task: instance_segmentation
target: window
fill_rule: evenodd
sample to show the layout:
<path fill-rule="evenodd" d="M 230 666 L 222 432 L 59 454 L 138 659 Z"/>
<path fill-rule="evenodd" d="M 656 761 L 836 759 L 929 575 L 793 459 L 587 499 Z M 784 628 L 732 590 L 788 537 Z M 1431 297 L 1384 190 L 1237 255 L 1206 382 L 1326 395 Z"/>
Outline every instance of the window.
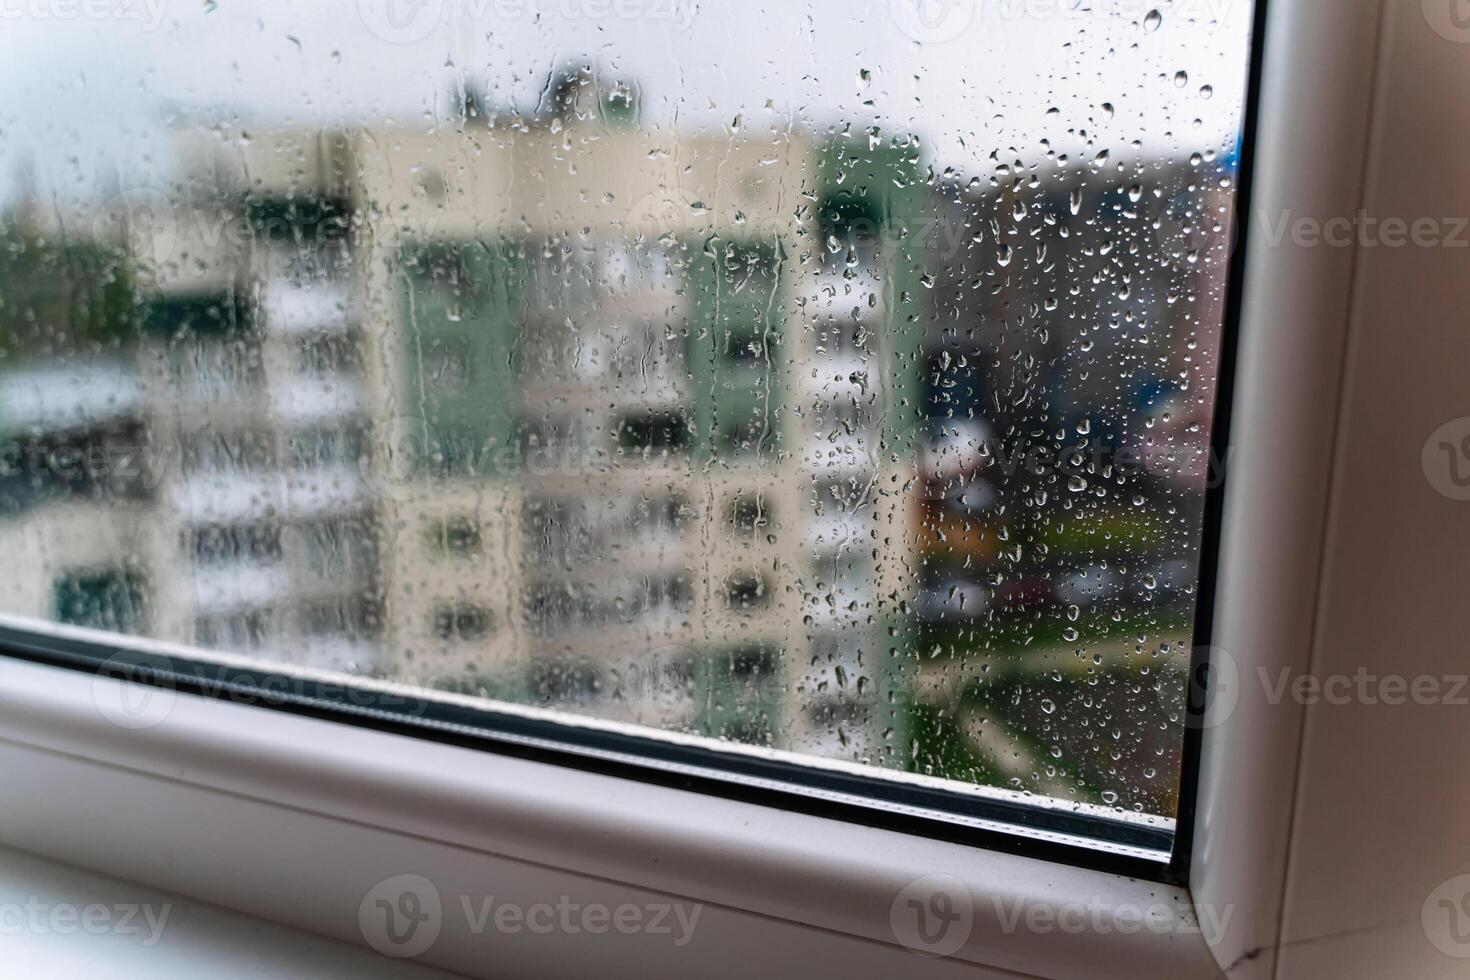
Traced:
<path fill-rule="evenodd" d="M 355 468 L 365 451 L 363 432 L 355 425 L 349 423 L 342 426 L 314 427 L 299 431 L 288 436 L 286 449 L 292 466 L 298 469 L 311 469 L 331 466 Z"/>
<path fill-rule="evenodd" d="M 619 425 L 617 435 L 618 447 L 625 452 L 650 457 L 664 456 L 682 450 L 687 442 L 687 426 L 683 418 L 675 413 L 658 413 L 647 415 L 626 417 Z"/>
<path fill-rule="evenodd" d="M 257 606 L 247 611 L 232 614 L 202 615 L 195 620 L 195 639 L 199 644 L 228 651 L 250 652 L 260 649 L 269 635 L 275 610 L 264 606 Z"/>
<path fill-rule="evenodd" d="M 1055 4 L 1055 18 L 985 4 L 985 30 L 953 44 L 890 8 L 825 0 L 751 17 L 705 7 L 683 28 L 561 15 L 463 32 L 454 57 L 405 43 L 375 73 L 353 74 L 332 56 L 283 80 L 277 51 L 253 35 L 203 42 L 198 78 L 185 85 L 136 68 L 130 114 L 54 131 L 35 119 L 13 125 L 0 278 L 0 426 L 39 459 L 134 439 L 165 464 L 134 480 L 0 477 L 0 544 L 46 589 L 0 590 L 6 613 L 183 645 L 202 663 L 219 651 L 251 652 L 261 673 L 304 666 L 409 687 L 464 728 L 533 739 L 557 760 L 594 753 L 696 769 L 713 786 L 752 784 L 839 797 L 859 810 L 892 804 L 937 826 L 1022 825 L 1016 832 L 1122 842 L 1157 859 L 1182 814 L 1187 720 L 1209 493 L 1219 490 L 1211 455 L 1246 96 L 1247 12 L 1201 13 L 1195 4 Z M 75 178 L 73 160 L 92 157 L 91 131 L 126 187 Z M 306 47 L 335 51 L 330 31 Z"/>
<path fill-rule="evenodd" d="M 56 580 L 54 588 L 54 614 L 57 622 L 125 633 L 141 632 L 145 622 L 145 584 L 136 568 L 122 567 L 66 573 Z"/>
<path fill-rule="evenodd" d="M 434 548 L 447 555 L 468 556 L 479 554 L 482 547 L 481 530 L 476 518 L 471 515 L 455 515 L 430 524 L 427 534 Z"/>
<path fill-rule="evenodd" d="M 449 640 L 474 641 L 482 638 L 492 629 L 491 614 L 488 610 L 470 603 L 460 603 L 441 607 L 434 612 L 434 633 L 440 640 Z"/>
<path fill-rule="evenodd" d="M 763 576 L 753 573 L 738 573 L 725 580 L 726 602 L 732 609 L 743 610 L 764 605 L 770 598 L 770 589 Z"/>
<path fill-rule="evenodd" d="M 261 428 L 227 431 L 216 426 L 180 434 L 179 441 L 180 466 L 184 474 L 206 476 L 231 471 L 248 472 L 268 469 L 273 461 L 274 441 L 272 430 Z"/>
<path fill-rule="evenodd" d="M 740 494 L 733 499 L 729 507 L 729 522 L 736 531 L 747 533 L 754 533 L 766 527 L 772 521 L 768 506 L 760 493 L 754 494 Z"/>
<path fill-rule="evenodd" d="M 362 370 L 361 346 L 354 338 L 332 335 L 316 335 L 302 340 L 298 353 L 298 362 L 301 371 L 319 379 L 330 381 L 334 376 L 356 374 Z"/>
<path fill-rule="evenodd" d="M 202 526 L 191 529 L 192 559 L 200 565 L 225 564 L 242 560 L 264 561 L 279 560 L 282 555 L 280 526 L 269 523 L 235 525 Z"/>

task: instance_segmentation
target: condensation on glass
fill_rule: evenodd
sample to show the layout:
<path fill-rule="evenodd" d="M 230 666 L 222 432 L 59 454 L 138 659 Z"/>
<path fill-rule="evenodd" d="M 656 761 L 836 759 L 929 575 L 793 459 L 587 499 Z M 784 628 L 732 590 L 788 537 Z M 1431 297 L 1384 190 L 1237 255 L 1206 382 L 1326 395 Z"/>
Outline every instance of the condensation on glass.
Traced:
<path fill-rule="evenodd" d="M 0 320 L 0 610 L 8 614 L 348 674 L 759 750 L 1168 818 L 1176 809 L 1205 486 L 1220 473 L 1209 452 L 1245 79 L 1248 5 L 1192 3 L 732 3 L 379 5 L 372 0 L 339 17 L 269 2 L 247 12 L 207 5 L 127 18 L 22 19 L 9 39 Z"/>

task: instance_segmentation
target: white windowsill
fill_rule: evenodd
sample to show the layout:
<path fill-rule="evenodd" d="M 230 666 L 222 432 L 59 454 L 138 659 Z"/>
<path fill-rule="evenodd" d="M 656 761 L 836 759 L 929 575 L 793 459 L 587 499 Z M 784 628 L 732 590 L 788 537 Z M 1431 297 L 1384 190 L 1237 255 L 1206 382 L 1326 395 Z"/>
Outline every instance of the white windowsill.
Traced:
<path fill-rule="evenodd" d="M 149 729 L 122 730 L 97 709 L 123 682 L 16 661 L 0 661 L 0 763 L 11 789 L 0 802 L 0 822 L 9 844 L 51 853 L 64 844 L 81 864 L 361 943 L 356 910 L 372 884 L 399 873 L 422 873 L 446 895 L 544 896 L 547 888 L 571 895 L 668 896 L 705 905 L 694 940 L 678 950 L 643 936 L 622 951 L 634 962 L 659 963 L 701 975 L 749 975 L 751 961 L 730 962 L 723 942 L 753 913 L 835 963 L 849 953 L 857 976 L 902 972 L 943 977 L 965 963 L 1056 977 L 1209 976 L 1216 968 L 1181 889 L 683 791 L 176 693 L 165 718 Z M 889 919 L 894 903 L 909 883 L 930 874 L 953 875 L 974 895 L 975 923 L 965 946 L 949 959 L 922 958 L 899 946 Z M 471 973 L 482 969 L 490 937 L 450 929 L 457 916 L 446 913 L 445 931 L 424 961 Z M 99 833 L 81 842 L 50 814 L 109 785 L 118 786 Z M 1061 925 L 1095 907 L 1153 915 L 1147 928 L 1079 929 Z M 534 963 L 534 937 L 496 936 L 496 950 L 524 939 L 519 955 Z M 1012 921 L 1019 912 L 1044 923 L 1040 930 Z M 609 952 L 592 946 L 589 967 Z M 315 863 L 320 872 L 292 873 Z"/>

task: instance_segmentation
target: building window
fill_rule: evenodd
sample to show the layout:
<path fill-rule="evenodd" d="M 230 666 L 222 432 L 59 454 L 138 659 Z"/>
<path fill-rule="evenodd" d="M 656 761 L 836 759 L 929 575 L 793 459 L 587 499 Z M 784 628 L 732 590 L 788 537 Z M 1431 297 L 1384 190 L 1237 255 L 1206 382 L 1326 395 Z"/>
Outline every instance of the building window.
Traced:
<path fill-rule="evenodd" d="M 472 603 L 460 602 L 438 607 L 434 612 L 433 631 L 436 638 L 445 641 L 455 640 L 469 642 L 481 640 L 493 630 L 493 618 L 490 610 Z"/>
<path fill-rule="evenodd" d="M 482 547 L 481 529 L 477 519 L 470 515 L 454 515 L 431 523 L 426 533 L 433 547 L 443 554 L 462 557 L 480 554 Z"/>
<path fill-rule="evenodd" d="M 745 610 L 763 607 L 770 601 L 770 587 L 765 577 L 757 573 L 749 572 L 741 572 L 726 578 L 725 587 L 726 602 L 732 609 Z"/>

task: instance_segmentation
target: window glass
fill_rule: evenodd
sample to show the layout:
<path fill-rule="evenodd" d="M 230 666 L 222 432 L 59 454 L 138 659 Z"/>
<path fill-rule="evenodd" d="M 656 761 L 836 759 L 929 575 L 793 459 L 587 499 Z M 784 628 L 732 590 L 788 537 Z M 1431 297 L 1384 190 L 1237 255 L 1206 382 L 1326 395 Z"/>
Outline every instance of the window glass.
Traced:
<path fill-rule="evenodd" d="M 0 37 L 8 109 L 0 140 L 0 549 L 14 573 L 0 578 L 0 611 L 39 624 L 67 624 L 377 679 L 555 718 L 943 787 L 994 791 L 1167 820 L 1177 807 L 1206 487 L 1221 474 L 1209 451 L 1246 80 L 1250 4 L 1231 0 L 808 0 L 804 2 L 362 0 L 342 10 L 265 0 L 259 3 L 26 9 Z"/>

